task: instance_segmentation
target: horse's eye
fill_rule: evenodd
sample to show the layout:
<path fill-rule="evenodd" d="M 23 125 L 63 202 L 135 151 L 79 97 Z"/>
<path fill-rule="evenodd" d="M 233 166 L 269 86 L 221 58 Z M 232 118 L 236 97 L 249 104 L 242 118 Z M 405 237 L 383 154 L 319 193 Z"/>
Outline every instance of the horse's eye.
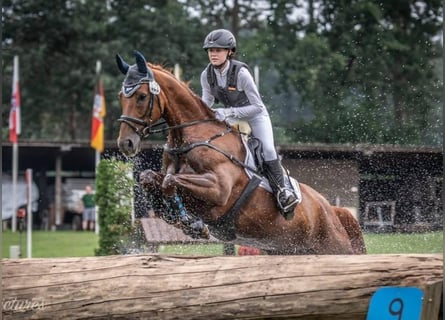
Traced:
<path fill-rule="evenodd" d="M 137 97 L 138 102 L 143 102 L 147 97 L 147 95 L 146 94 L 142 94 Z"/>

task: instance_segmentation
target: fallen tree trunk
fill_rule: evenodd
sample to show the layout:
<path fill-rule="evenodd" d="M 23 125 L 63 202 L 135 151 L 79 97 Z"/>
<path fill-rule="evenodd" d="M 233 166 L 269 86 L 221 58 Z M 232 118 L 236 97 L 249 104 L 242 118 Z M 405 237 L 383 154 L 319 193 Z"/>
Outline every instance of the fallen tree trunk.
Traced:
<path fill-rule="evenodd" d="M 365 319 L 371 295 L 381 286 L 413 286 L 421 288 L 424 292 L 423 320 L 438 320 L 443 277 L 443 256 L 438 254 L 398 255 L 303 256 L 235 256 L 201 257 L 157 255 L 156 254 L 78 258 L 34 259 L 2 259 L 3 319 L 208 319 Z"/>

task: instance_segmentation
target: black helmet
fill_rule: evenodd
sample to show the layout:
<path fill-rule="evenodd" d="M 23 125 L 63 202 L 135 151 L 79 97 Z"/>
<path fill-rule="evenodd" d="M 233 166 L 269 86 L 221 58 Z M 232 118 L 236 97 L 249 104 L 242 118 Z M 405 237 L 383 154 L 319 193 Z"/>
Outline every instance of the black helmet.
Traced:
<path fill-rule="evenodd" d="M 229 31 L 225 29 L 218 29 L 209 33 L 206 37 L 204 41 L 203 49 L 208 50 L 206 49 L 213 48 L 221 48 L 230 49 L 234 51 L 236 50 L 236 40 L 233 34 Z"/>

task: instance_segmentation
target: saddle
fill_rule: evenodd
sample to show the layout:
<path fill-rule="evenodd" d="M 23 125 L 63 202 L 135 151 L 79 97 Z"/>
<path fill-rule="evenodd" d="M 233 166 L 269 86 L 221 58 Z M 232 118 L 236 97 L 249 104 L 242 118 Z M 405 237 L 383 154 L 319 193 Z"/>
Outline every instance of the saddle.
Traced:
<path fill-rule="evenodd" d="M 268 178 L 268 174 L 266 166 L 264 164 L 265 160 L 264 159 L 262 147 L 262 143 L 259 139 L 255 137 L 250 134 L 245 134 L 244 138 L 246 148 L 248 148 L 247 152 L 250 152 L 251 158 L 250 164 L 254 165 L 256 168 L 257 174 L 263 177 L 263 181 L 260 186 L 264 187 L 267 190 L 272 192 L 271 187 L 267 185 L 275 182 Z M 284 179 L 285 187 L 290 190 L 293 190 L 301 200 L 301 193 L 298 182 L 293 178 L 289 174 L 289 170 L 281 164 Z M 247 169 L 246 172 L 251 179 L 253 175 Z M 246 163 L 247 166 L 250 163 Z"/>
<path fill-rule="evenodd" d="M 253 160 L 259 174 L 264 175 L 265 172 L 264 167 L 264 161 L 262 145 L 261 141 L 257 138 L 252 136 L 253 135 L 249 135 L 247 138 L 247 146 L 249 149 L 253 157 Z"/>

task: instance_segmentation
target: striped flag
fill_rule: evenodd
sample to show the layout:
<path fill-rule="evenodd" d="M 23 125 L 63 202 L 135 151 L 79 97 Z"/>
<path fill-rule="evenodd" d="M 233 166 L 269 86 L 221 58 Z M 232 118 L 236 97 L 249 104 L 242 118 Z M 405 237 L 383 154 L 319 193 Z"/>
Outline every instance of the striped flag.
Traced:
<path fill-rule="evenodd" d="M 103 152 L 104 148 L 104 125 L 103 120 L 106 114 L 105 98 L 104 95 L 103 86 L 100 78 L 96 87 L 94 100 L 93 111 L 92 123 L 91 136 L 91 141 L 90 145 L 99 152 Z"/>
<path fill-rule="evenodd" d="M 21 104 L 20 97 L 19 70 L 19 60 L 18 56 L 14 56 L 13 79 L 12 87 L 11 106 L 9 117 L 9 140 L 13 143 L 18 143 L 18 137 L 21 132 L 21 127 L 20 104 Z"/>

